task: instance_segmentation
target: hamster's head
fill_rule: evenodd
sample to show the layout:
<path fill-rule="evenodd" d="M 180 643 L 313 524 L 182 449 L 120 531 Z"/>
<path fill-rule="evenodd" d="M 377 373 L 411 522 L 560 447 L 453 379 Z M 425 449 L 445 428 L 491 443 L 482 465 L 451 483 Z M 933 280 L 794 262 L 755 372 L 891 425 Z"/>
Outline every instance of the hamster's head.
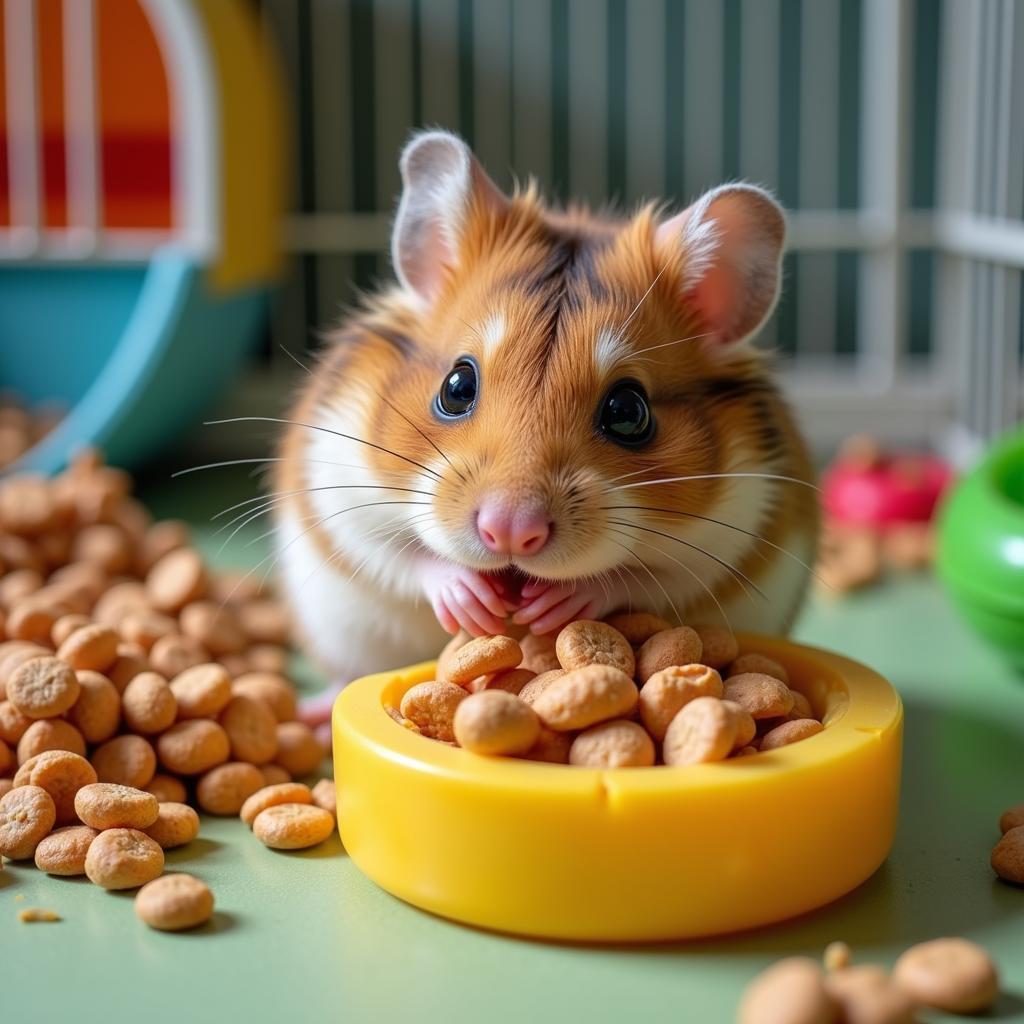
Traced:
<path fill-rule="evenodd" d="M 356 423 L 361 436 L 388 450 L 363 447 L 360 454 L 376 480 L 423 492 L 407 518 L 419 547 L 451 562 L 488 573 L 511 569 L 542 580 L 573 580 L 611 574 L 641 559 L 658 531 L 684 540 L 668 554 L 708 576 L 718 569 L 686 548 L 686 536 L 719 515 L 752 525 L 769 500 L 770 487 L 731 488 L 724 474 L 777 472 L 783 442 L 772 420 L 773 389 L 762 357 L 746 343 L 773 309 L 779 285 L 785 219 L 776 203 L 762 189 L 740 184 L 719 187 L 672 217 L 649 204 L 627 219 L 600 218 L 581 209 L 555 211 L 545 206 L 532 186 L 507 197 L 491 182 L 461 139 L 431 131 L 414 138 L 401 157 L 403 191 L 394 228 L 391 252 L 400 287 L 372 303 L 362 325 L 369 336 L 388 339 L 351 374 L 369 378 Z"/>

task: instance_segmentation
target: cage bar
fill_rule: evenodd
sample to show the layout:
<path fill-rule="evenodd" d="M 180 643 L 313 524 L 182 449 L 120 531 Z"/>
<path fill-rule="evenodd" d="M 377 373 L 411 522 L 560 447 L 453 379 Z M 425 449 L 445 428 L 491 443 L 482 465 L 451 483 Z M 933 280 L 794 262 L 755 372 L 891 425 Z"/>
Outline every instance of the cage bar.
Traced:
<path fill-rule="evenodd" d="M 458 13 L 457 0 L 432 0 L 420 5 L 421 78 L 418 84 L 422 97 L 422 118 L 425 125 L 459 126 L 458 65 Z M 388 66 L 396 62 L 393 57 L 386 62 Z"/>
<path fill-rule="evenodd" d="M 63 0 L 64 36 L 66 147 L 68 210 L 68 246 L 74 253 L 84 255 L 95 251 L 100 223 L 100 194 L 101 180 L 96 109 L 97 78 L 96 73 L 95 0 Z"/>
<path fill-rule="evenodd" d="M 511 150 L 511 0 L 473 0 L 473 36 L 474 142 L 478 155 L 498 181 L 505 187 L 509 184 L 513 164 Z"/>
<path fill-rule="evenodd" d="M 41 237 L 41 176 L 39 114 L 39 80 L 36 62 L 38 53 L 36 10 L 34 0 L 6 0 L 4 8 L 5 22 L 5 51 L 7 114 L 10 227 L 0 241 L 9 256 L 24 257 L 33 254 L 39 246 Z"/>
<path fill-rule="evenodd" d="M 664 38 L 665 0 L 635 0 L 627 6 L 625 76 L 627 95 L 625 149 L 627 195 L 637 200 L 660 198 L 665 192 L 664 162 L 665 72 L 666 47 Z"/>
<path fill-rule="evenodd" d="M 606 109 L 607 105 L 607 0 L 568 0 L 569 42 L 568 66 L 569 142 L 570 195 L 599 205 L 607 199 L 607 162 L 604 158 L 608 146 Z"/>
<path fill-rule="evenodd" d="M 681 100 L 684 113 L 684 180 L 687 193 L 692 196 L 720 183 L 722 175 L 723 123 L 724 114 L 723 89 L 723 5 L 715 0 L 687 0 L 685 11 L 685 37 L 683 41 L 684 79 L 684 95 Z"/>
<path fill-rule="evenodd" d="M 839 95 L 839 0 L 818 0 L 802 7 L 802 77 L 800 99 L 799 191 L 800 209 L 836 209 L 838 205 L 838 151 L 839 135 L 836 117 Z M 823 249 L 812 255 L 802 255 L 799 261 L 801 286 L 797 300 L 797 334 L 795 352 L 797 366 L 803 353 L 832 353 L 836 335 L 836 259 L 830 251 Z"/>
<path fill-rule="evenodd" d="M 865 214 L 874 222 L 885 241 L 862 258 L 858 318 L 858 347 L 859 371 L 863 385 L 878 393 L 894 385 L 898 367 L 899 343 L 905 328 L 906 280 L 905 261 L 900 242 L 900 219 L 906 204 L 906 138 L 910 20 L 910 0 L 864 0 L 861 147 L 861 196 Z"/>
<path fill-rule="evenodd" d="M 513 140 L 512 155 L 516 168 L 526 168 L 544 182 L 550 178 L 551 140 L 551 110 L 550 106 L 551 66 L 551 24 L 549 4 L 546 0 L 517 0 L 512 9 Z"/>

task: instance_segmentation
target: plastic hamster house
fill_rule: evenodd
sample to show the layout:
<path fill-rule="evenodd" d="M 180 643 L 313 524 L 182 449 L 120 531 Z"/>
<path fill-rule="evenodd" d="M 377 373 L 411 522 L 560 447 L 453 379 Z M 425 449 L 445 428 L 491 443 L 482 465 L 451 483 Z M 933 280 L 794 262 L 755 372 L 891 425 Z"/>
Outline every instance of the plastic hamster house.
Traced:
<path fill-rule="evenodd" d="M 265 315 L 267 291 L 276 274 L 282 186 L 281 102 L 274 63 L 249 7 L 240 0 L 8 0 L 0 9 L 0 384 L 33 401 L 55 400 L 68 410 L 63 421 L 16 466 L 52 472 L 80 444 L 102 445 L 113 462 L 133 465 L 195 419 L 232 377 Z"/>

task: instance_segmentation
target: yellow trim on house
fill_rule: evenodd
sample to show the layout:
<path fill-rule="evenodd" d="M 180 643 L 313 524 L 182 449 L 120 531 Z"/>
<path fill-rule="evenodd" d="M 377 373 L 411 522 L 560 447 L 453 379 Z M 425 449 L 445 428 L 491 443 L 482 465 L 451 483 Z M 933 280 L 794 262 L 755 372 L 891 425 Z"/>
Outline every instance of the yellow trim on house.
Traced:
<path fill-rule="evenodd" d="M 285 116 L 281 75 L 276 56 L 262 32 L 256 16 L 242 0 L 191 0 L 206 32 L 219 91 L 219 165 L 220 257 L 210 269 L 209 282 L 217 290 L 232 290 L 266 284 L 279 273 L 281 261 L 281 229 L 286 180 L 284 124 Z"/>

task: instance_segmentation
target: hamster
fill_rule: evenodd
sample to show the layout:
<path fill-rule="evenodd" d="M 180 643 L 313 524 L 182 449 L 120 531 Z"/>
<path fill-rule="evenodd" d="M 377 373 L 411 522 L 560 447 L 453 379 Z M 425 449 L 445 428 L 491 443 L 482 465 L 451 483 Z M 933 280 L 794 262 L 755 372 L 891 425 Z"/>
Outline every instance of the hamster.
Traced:
<path fill-rule="evenodd" d="M 283 587 L 303 644 L 338 687 L 361 675 L 430 659 L 458 629 L 475 636 L 515 629 L 551 633 L 575 618 L 596 618 L 634 606 L 689 623 L 725 622 L 735 630 L 785 632 L 801 604 L 815 550 L 819 519 L 810 458 L 789 410 L 772 379 L 768 359 L 748 344 L 777 302 L 786 221 L 767 192 L 746 184 L 721 185 L 672 217 L 651 203 L 623 220 L 547 207 L 533 183 L 508 197 L 491 181 L 461 138 L 430 130 L 411 139 L 400 159 L 403 186 L 390 247 L 398 283 L 370 297 L 338 329 L 306 379 L 282 438 L 276 472 L 276 545 Z"/>

